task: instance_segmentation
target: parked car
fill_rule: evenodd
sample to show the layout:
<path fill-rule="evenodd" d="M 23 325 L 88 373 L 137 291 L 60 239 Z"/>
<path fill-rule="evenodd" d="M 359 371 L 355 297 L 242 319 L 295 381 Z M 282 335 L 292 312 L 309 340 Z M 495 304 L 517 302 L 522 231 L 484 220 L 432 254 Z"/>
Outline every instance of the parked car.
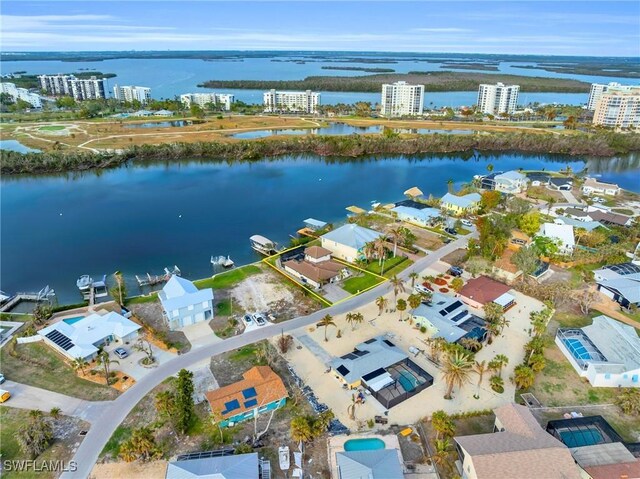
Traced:
<path fill-rule="evenodd" d="M 267 322 L 265 317 L 264 317 L 262 313 L 256 313 L 253 315 L 253 319 L 258 326 L 264 326 Z"/>
<path fill-rule="evenodd" d="M 252 316 L 247 314 L 248 315 L 244 315 L 243 320 L 246 326 L 249 326 L 253 324 L 253 320 Z"/>
<path fill-rule="evenodd" d="M 473 225 L 474 224 L 470 221 L 466 219 L 462 219 L 461 222 L 461 224 L 468 227 L 472 227 Z"/>
<path fill-rule="evenodd" d="M 431 292 L 431 290 L 425 286 L 421 284 L 419 284 L 414 287 L 414 288 L 417 293 L 430 294 Z"/>
<path fill-rule="evenodd" d="M 0 384 L 3 384 L 6 380 L 3 374 L 0 373 Z"/>
<path fill-rule="evenodd" d="M 129 353 L 123 348 L 119 347 L 114 350 L 114 353 L 118 358 L 123 359 L 129 356 Z"/>
<path fill-rule="evenodd" d="M 444 244 L 448 244 L 452 242 L 453 241 L 449 238 L 443 238 L 443 240 L 442 240 Z"/>
<path fill-rule="evenodd" d="M 455 235 L 454 236 L 458 234 L 456 229 L 454 228 L 448 227 L 444 229 L 445 232 L 451 235 Z"/>
<path fill-rule="evenodd" d="M 463 272 L 462 268 L 456 266 L 452 266 L 448 271 L 448 275 L 449 274 L 456 277 L 460 277 L 463 273 Z"/>
<path fill-rule="evenodd" d="M 11 393 L 8 391 L 1 389 L 0 390 L 0 403 L 4 403 L 6 401 L 11 397 Z"/>

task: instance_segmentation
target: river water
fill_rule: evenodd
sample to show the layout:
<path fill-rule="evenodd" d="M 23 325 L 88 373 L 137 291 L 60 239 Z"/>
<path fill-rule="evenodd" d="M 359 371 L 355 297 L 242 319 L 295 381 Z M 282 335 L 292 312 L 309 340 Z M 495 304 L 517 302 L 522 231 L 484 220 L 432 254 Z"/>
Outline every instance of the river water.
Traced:
<path fill-rule="evenodd" d="M 249 247 L 248 238 L 254 234 L 261 234 L 285 245 L 306 218 L 311 217 L 330 222 L 345 221 L 346 206 L 354 205 L 369 208 L 372 201 L 389 202 L 402 199 L 402 192 L 414 185 L 436 197 L 446 192 L 448 179 L 453 178 L 457 187 L 472 179 L 473 175 L 485 173 L 487 164 L 492 163 L 496 171 L 516 168 L 558 170 L 569 164 L 577 172 L 585 166 L 585 161 L 542 155 L 502 154 L 464 161 L 457 156 L 434 155 L 425 157 L 383 157 L 343 162 L 315 157 L 287 157 L 250 163 L 191 162 L 127 166 L 112 170 L 44 176 L 2 177 L 0 184 L 0 248 L 0 289 L 9 292 L 38 290 L 48 284 L 56 290 L 62 304 L 81 300 L 74 283 L 82 273 L 99 277 L 120 269 L 130 281 L 134 274 L 159 274 L 165 266 L 178 265 L 186 278 L 202 278 L 211 275 L 210 255 L 229 255 L 239 265 L 259 259 Z M 629 189 L 638 190 L 639 156 L 589 161 L 588 170 Z M 130 291 L 138 290 L 133 282 Z"/>

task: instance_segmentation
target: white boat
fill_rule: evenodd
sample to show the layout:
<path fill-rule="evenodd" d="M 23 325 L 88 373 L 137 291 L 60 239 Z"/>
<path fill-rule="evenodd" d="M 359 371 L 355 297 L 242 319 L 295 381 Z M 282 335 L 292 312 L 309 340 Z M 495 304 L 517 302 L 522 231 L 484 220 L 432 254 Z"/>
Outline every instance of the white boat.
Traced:
<path fill-rule="evenodd" d="M 211 264 L 215 266 L 221 266 L 225 268 L 229 268 L 235 265 L 234 261 L 230 259 L 230 256 L 225 257 L 223 256 L 211 256 Z"/>
<path fill-rule="evenodd" d="M 252 248 L 259 253 L 264 255 L 269 256 L 277 252 L 277 244 L 269 239 L 263 236 L 259 235 L 252 235 L 249 240 Z"/>
<path fill-rule="evenodd" d="M 93 279 L 88 275 L 82 275 L 76 282 L 77 286 L 80 291 L 83 291 L 88 290 L 93 282 Z"/>
<path fill-rule="evenodd" d="M 234 266 L 234 262 L 235 261 L 231 260 L 230 256 L 227 256 L 226 260 L 222 263 L 222 266 L 225 268 L 229 268 Z"/>
<path fill-rule="evenodd" d="M 282 446 L 278 448 L 279 460 L 279 466 L 282 471 L 286 471 L 290 469 L 290 451 L 288 446 Z"/>
<path fill-rule="evenodd" d="M 81 293 L 85 299 L 90 298 L 93 289 L 93 297 L 96 298 L 104 297 L 108 296 L 108 289 L 106 283 L 106 275 L 103 276 L 102 280 L 94 281 L 93 278 L 88 275 L 83 275 L 77 280 L 76 284 Z"/>

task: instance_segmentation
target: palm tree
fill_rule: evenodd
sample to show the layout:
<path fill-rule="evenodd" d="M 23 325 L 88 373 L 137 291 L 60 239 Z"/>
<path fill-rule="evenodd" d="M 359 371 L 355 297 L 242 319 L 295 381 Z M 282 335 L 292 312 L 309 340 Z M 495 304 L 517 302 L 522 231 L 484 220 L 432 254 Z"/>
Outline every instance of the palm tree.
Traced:
<path fill-rule="evenodd" d="M 436 432 L 436 439 L 452 437 L 455 435 L 455 425 L 452 419 L 445 411 L 441 410 L 437 410 L 432 414 L 431 419 L 431 423 L 433 428 Z"/>
<path fill-rule="evenodd" d="M 477 339 L 471 338 L 462 338 L 459 342 L 459 344 L 463 346 L 464 348 L 473 353 L 477 352 L 481 349 L 482 345 Z"/>
<path fill-rule="evenodd" d="M 336 325 L 331 315 L 327 314 L 321 320 L 317 325 L 319 326 L 317 327 L 323 327 L 325 328 L 324 333 L 325 338 L 325 342 L 328 342 L 327 334 L 327 330 L 328 326 L 332 326 L 336 327 Z"/>
<path fill-rule="evenodd" d="M 479 377 L 477 385 L 480 386 L 482 382 L 484 374 L 488 371 L 488 368 L 485 360 L 481 361 L 482 362 L 475 361 L 474 368 L 474 372 L 478 374 Z"/>
<path fill-rule="evenodd" d="M 489 368 L 497 372 L 501 378 L 501 373 L 504 366 L 505 366 L 509 363 L 509 359 L 506 355 L 502 354 L 497 354 L 489 363 Z"/>
<path fill-rule="evenodd" d="M 411 309 L 411 312 L 412 316 L 416 308 L 420 306 L 422 302 L 422 296 L 419 294 L 411 294 L 407 299 L 408 304 Z"/>
<path fill-rule="evenodd" d="M 346 320 L 351 326 L 353 332 L 355 329 L 355 324 L 363 323 L 364 319 L 362 313 L 350 313 L 352 312 L 346 314 Z"/>
<path fill-rule="evenodd" d="M 543 354 L 539 353 L 535 354 L 532 354 L 527 363 L 528 365 L 533 371 L 535 373 L 541 372 L 546 366 L 546 360 Z"/>
<path fill-rule="evenodd" d="M 433 339 L 429 341 L 430 353 L 431 358 L 435 363 L 439 363 L 440 354 L 443 350 L 446 344 L 446 340 L 441 337 Z"/>
<path fill-rule="evenodd" d="M 416 280 L 418 279 L 420 275 L 416 271 L 412 271 L 408 276 L 410 278 L 411 282 L 411 288 L 414 288 Z"/>
<path fill-rule="evenodd" d="M 444 364 L 443 371 L 444 378 L 447 384 L 447 390 L 444 398 L 448 400 L 452 399 L 451 395 L 455 386 L 461 387 L 469 380 L 469 376 L 472 370 L 473 364 L 469 359 L 468 356 L 459 351 L 455 351 L 447 356 Z"/>
<path fill-rule="evenodd" d="M 291 420 L 290 427 L 290 434 L 292 439 L 297 442 L 301 442 L 305 443 L 313 440 L 313 432 L 307 416 L 296 416 Z"/>
<path fill-rule="evenodd" d="M 490 163 L 489 163 L 486 168 L 489 173 L 491 173 L 494 169 L 494 165 Z"/>
<path fill-rule="evenodd" d="M 29 418 L 33 421 L 35 422 L 37 420 L 43 417 L 43 415 L 42 411 L 36 409 L 34 410 L 30 410 L 28 414 Z"/>
<path fill-rule="evenodd" d="M 525 389 L 530 388 L 534 384 L 535 378 L 535 374 L 532 368 L 524 364 L 519 364 L 514 370 L 513 381 L 517 388 L 521 389 Z"/>
<path fill-rule="evenodd" d="M 375 247 L 374 242 L 371 241 L 366 243 L 365 244 L 363 248 L 363 253 L 368 263 L 374 256 L 375 254 Z"/>
<path fill-rule="evenodd" d="M 490 385 L 493 390 L 500 393 L 504 392 L 504 380 L 499 376 L 495 375 L 490 378 Z"/>
<path fill-rule="evenodd" d="M 79 357 L 78 357 L 72 361 L 72 367 L 76 372 L 80 370 L 84 375 L 85 372 L 85 367 L 89 366 L 88 362 L 83 358 Z"/>
<path fill-rule="evenodd" d="M 389 283 L 393 289 L 394 295 L 394 301 L 398 302 L 397 301 L 397 297 L 400 292 L 405 292 L 405 287 L 403 281 L 395 275 L 393 277 L 389 279 Z"/>
<path fill-rule="evenodd" d="M 56 420 L 60 418 L 61 414 L 61 409 L 58 407 L 53 407 L 50 411 L 50 413 L 49 413 L 52 418 Z"/>
<path fill-rule="evenodd" d="M 435 440 L 434 445 L 435 450 L 431 458 L 435 464 L 439 466 L 444 468 L 448 468 L 448 463 L 449 457 L 451 453 L 451 444 L 448 438 L 443 439 L 439 439 Z"/>
<path fill-rule="evenodd" d="M 636 388 L 625 388 L 622 392 L 617 395 L 614 401 L 617 406 L 621 409 L 623 413 L 630 415 L 636 415 L 640 414 L 640 391 Z"/>
<path fill-rule="evenodd" d="M 505 327 L 508 327 L 510 324 L 510 320 L 508 319 L 504 316 L 502 316 L 498 321 L 499 334 L 503 334 L 502 333 Z"/>
<path fill-rule="evenodd" d="M 551 209 L 557 202 L 555 198 L 550 196 L 547 201 L 547 209 L 549 214 Z"/>
<path fill-rule="evenodd" d="M 379 310 L 379 312 L 378 316 L 380 316 L 385 308 L 388 306 L 388 300 L 382 296 L 379 296 L 375 301 L 375 303 Z"/>
<path fill-rule="evenodd" d="M 397 301 L 396 308 L 400 313 L 400 320 L 402 320 L 403 313 L 407 308 L 407 302 L 403 299 L 398 299 Z"/>
<path fill-rule="evenodd" d="M 404 233 L 404 227 L 400 226 L 396 226 L 398 227 L 392 227 L 388 230 L 388 234 L 392 237 L 394 246 L 393 253 L 393 257 L 396 257 L 398 241 L 403 237 Z"/>
<path fill-rule="evenodd" d="M 380 269 L 380 275 L 383 271 L 384 262 L 386 254 L 386 241 L 384 237 L 380 236 L 373 242 L 376 254 L 378 258 Z"/>
<path fill-rule="evenodd" d="M 97 355 L 97 360 L 98 364 L 102 365 L 104 369 L 106 384 L 109 385 L 110 383 L 110 364 L 119 364 L 119 361 L 115 360 L 111 360 L 107 351 L 102 351 Z"/>
<path fill-rule="evenodd" d="M 449 193 L 453 193 L 453 190 L 454 180 L 450 178 L 447 182 L 448 191 Z"/>

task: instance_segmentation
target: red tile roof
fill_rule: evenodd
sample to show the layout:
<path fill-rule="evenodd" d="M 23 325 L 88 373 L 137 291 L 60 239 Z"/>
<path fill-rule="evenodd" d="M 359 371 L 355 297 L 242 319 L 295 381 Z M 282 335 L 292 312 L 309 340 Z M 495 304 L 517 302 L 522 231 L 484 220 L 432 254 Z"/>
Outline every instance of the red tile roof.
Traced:
<path fill-rule="evenodd" d="M 469 280 L 459 292 L 460 296 L 465 297 L 481 304 L 486 304 L 491 302 L 511 290 L 511 287 L 485 276 L 481 276 Z"/>

